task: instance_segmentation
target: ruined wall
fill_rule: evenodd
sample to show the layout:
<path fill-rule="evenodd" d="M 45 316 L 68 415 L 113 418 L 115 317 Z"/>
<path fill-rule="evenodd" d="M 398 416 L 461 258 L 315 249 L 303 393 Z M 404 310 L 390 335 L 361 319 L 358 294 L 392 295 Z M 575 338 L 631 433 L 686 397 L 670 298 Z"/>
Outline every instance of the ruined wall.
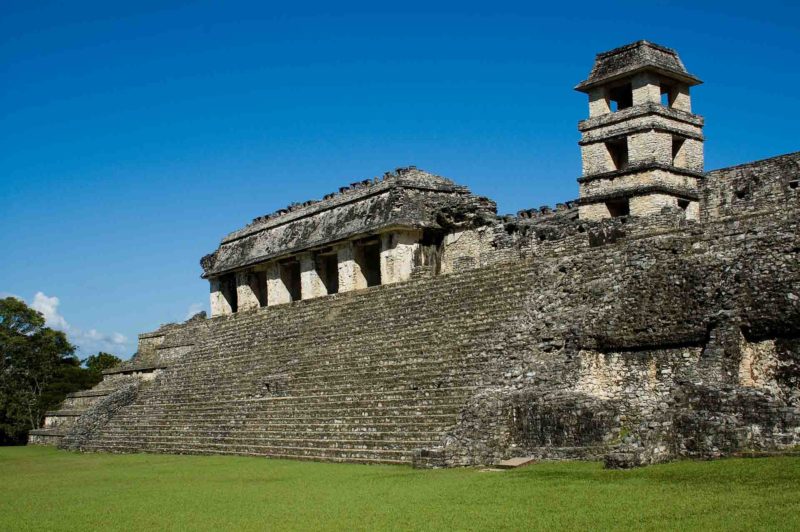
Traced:
<path fill-rule="evenodd" d="M 495 236 L 494 231 L 487 226 L 475 229 L 466 229 L 447 234 L 442 245 L 440 273 L 447 274 L 458 272 L 490 264 L 496 252 L 494 244 Z"/>
<path fill-rule="evenodd" d="M 120 373 L 128 373 L 136 370 L 165 368 L 189 352 L 207 330 L 206 312 L 202 312 L 181 324 L 170 323 L 160 326 L 156 331 L 140 334 L 138 340 L 138 347 L 137 351 L 130 360 L 105 373 L 109 375 Z"/>
<path fill-rule="evenodd" d="M 645 464 L 678 456 L 714 457 L 745 449 L 775 449 L 800 443 L 800 392 L 796 386 L 800 371 L 798 343 L 800 336 L 800 233 L 797 208 L 764 216 L 740 217 L 704 226 L 676 219 L 676 229 L 643 220 L 609 220 L 566 239 L 572 241 L 573 252 L 547 252 L 548 242 L 539 242 L 531 267 L 528 301 L 516 319 L 502 325 L 504 332 L 492 341 L 496 346 L 491 385 L 484 386 L 461 414 L 459 424 L 443 438 L 439 447 L 420 452 L 416 461 L 422 465 L 461 465 L 493 462 L 511 455 L 533 455 L 545 458 L 609 458 L 609 466 Z"/>
<path fill-rule="evenodd" d="M 796 208 L 800 201 L 800 151 L 777 157 L 713 171 L 708 173 L 704 182 L 702 215 L 704 220 L 711 220 L 721 217 L 748 214 L 756 212 Z"/>

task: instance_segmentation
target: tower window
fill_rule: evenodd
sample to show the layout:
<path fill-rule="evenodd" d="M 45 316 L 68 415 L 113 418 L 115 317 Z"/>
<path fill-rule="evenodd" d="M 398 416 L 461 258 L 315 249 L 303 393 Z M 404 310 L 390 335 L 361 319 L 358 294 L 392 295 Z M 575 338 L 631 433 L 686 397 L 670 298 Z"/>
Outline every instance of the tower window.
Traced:
<path fill-rule="evenodd" d="M 793 180 L 795 181 L 790 181 L 789 184 L 790 189 L 794 189 L 796 190 L 800 184 L 800 180 Z"/>
<path fill-rule="evenodd" d="M 631 82 L 623 85 L 613 88 L 608 91 L 609 104 L 612 112 L 616 112 L 633 106 L 633 92 Z"/>
<path fill-rule="evenodd" d="M 622 170 L 628 167 L 628 151 L 627 138 L 606 142 L 605 144 L 611 158 L 613 166 L 612 170 Z"/>
<path fill-rule="evenodd" d="M 627 199 L 621 199 L 604 202 L 611 217 L 613 218 L 627 216 L 630 214 L 629 200 Z"/>
<path fill-rule="evenodd" d="M 661 89 L 661 104 L 665 107 L 673 108 L 677 99 L 678 91 L 676 87 L 672 85 L 665 84 L 661 84 L 660 91 Z"/>
<path fill-rule="evenodd" d="M 673 136 L 672 139 L 672 162 L 673 166 L 679 167 L 683 167 L 686 165 L 684 147 L 686 139 L 681 137 Z"/>
<path fill-rule="evenodd" d="M 686 211 L 690 205 L 690 201 L 688 200 L 682 199 L 678 199 L 677 202 L 678 206 L 681 210 Z"/>

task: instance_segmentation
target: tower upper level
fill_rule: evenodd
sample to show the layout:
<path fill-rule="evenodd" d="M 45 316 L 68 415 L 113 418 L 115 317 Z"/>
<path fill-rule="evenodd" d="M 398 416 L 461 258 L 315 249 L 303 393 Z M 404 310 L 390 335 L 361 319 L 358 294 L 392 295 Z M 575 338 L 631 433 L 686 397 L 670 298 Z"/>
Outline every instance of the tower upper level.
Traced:
<path fill-rule="evenodd" d="M 646 41 L 637 42 L 598 54 L 588 78 L 574 88 L 589 95 L 589 118 L 580 123 L 583 174 L 579 179 L 581 218 L 596 219 L 621 215 L 644 215 L 656 213 L 668 205 L 683 209 L 690 219 L 698 216 L 698 182 L 703 176 L 703 118 L 692 113 L 690 88 L 702 82 L 688 72 L 675 51 Z"/>
<path fill-rule="evenodd" d="M 688 72 L 675 50 L 642 40 L 631 44 L 598 54 L 588 78 L 577 85 L 575 89 L 590 95 L 590 118 L 622 110 L 630 107 L 651 103 L 686 112 L 691 112 L 690 87 L 701 84 L 701 80 Z"/>

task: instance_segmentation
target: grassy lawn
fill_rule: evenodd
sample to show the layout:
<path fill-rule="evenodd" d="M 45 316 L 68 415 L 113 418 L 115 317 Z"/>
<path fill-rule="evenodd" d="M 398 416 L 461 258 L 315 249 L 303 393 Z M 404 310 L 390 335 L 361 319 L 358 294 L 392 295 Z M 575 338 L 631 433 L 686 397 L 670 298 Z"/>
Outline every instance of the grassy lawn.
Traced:
<path fill-rule="evenodd" d="M 174 530 L 207 529 L 228 530 L 301 529 L 378 530 L 382 529 L 479 530 L 548 528 L 589 529 L 800 530 L 800 458 L 736 459 L 708 462 L 680 462 L 631 471 L 605 471 L 599 463 L 544 463 L 508 472 L 484 472 L 474 469 L 419 471 L 404 467 L 331 464 L 236 457 L 77 454 L 36 447 L 0 448 L 0 530 Z"/>

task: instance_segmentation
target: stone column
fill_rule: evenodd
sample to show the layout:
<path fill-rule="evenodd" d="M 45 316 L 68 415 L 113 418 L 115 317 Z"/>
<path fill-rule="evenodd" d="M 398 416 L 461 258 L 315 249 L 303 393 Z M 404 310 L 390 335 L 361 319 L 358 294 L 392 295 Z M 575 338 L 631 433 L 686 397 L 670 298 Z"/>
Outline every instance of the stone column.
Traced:
<path fill-rule="evenodd" d="M 360 267 L 355 259 L 355 250 L 353 242 L 346 242 L 336 247 L 338 267 L 338 271 L 339 293 L 362 289 L 367 287 L 367 281 Z"/>
<path fill-rule="evenodd" d="M 610 153 L 604 142 L 595 142 L 581 146 L 582 162 L 583 176 L 610 171 L 614 169 L 614 163 Z"/>
<path fill-rule="evenodd" d="M 650 163 L 657 163 L 667 165 L 672 165 L 672 134 L 664 132 L 652 130 L 631 134 L 628 138 L 628 160 L 630 165 Z"/>
<path fill-rule="evenodd" d="M 693 170 L 701 172 L 704 170 L 704 145 L 703 141 L 695 139 L 687 138 L 684 142 L 681 149 L 683 157 L 683 167 Z"/>
<path fill-rule="evenodd" d="M 637 196 L 630 198 L 630 214 L 633 216 L 645 216 L 653 214 L 658 214 L 665 207 L 672 207 L 677 208 L 677 198 L 666 194 L 645 194 L 647 195 Z"/>
<path fill-rule="evenodd" d="M 381 284 L 390 284 L 405 281 L 409 279 L 414 268 L 414 256 L 418 249 L 421 236 L 420 232 L 416 230 L 405 230 L 381 234 Z"/>
<path fill-rule="evenodd" d="M 210 308 L 212 317 L 223 315 L 231 314 L 232 310 L 222 291 L 221 281 L 219 277 L 213 277 L 209 279 L 210 287 Z"/>
<path fill-rule="evenodd" d="M 690 90 L 688 86 L 684 85 L 679 85 L 674 89 L 675 95 L 674 100 L 672 104 L 672 108 L 691 113 L 691 105 Z"/>
<path fill-rule="evenodd" d="M 589 116 L 593 117 L 611 113 L 605 87 L 598 87 L 589 91 Z"/>
<path fill-rule="evenodd" d="M 310 299 L 327 295 L 327 290 L 325 285 L 318 272 L 317 267 L 315 254 L 310 251 L 299 256 L 300 265 L 301 287 L 301 297 L 303 300 Z"/>
<path fill-rule="evenodd" d="M 691 220 L 698 220 L 700 216 L 699 203 L 695 201 L 690 201 L 687 206 L 685 210 L 685 215 L 686 219 Z"/>
<path fill-rule="evenodd" d="M 237 293 L 238 311 L 256 310 L 261 306 L 257 295 L 254 289 L 254 279 L 255 275 L 250 271 L 241 271 L 236 273 L 236 287 Z"/>
<path fill-rule="evenodd" d="M 632 102 L 634 106 L 649 103 L 653 103 L 657 104 L 661 103 L 661 87 L 658 78 L 653 74 L 649 72 L 643 72 L 632 77 Z"/>
<path fill-rule="evenodd" d="M 267 265 L 266 273 L 267 279 L 267 303 L 269 306 L 282 304 L 291 302 L 291 296 L 285 284 L 282 279 L 279 265 L 276 261 Z"/>
<path fill-rule="evenodd" d="M 595 203 L 579 206 L 579 219 L 584 220 L 589 220 L 593 221 L 605 219 L 611 217 L 605 203 L 599 202 L 601 203 Z"/>

